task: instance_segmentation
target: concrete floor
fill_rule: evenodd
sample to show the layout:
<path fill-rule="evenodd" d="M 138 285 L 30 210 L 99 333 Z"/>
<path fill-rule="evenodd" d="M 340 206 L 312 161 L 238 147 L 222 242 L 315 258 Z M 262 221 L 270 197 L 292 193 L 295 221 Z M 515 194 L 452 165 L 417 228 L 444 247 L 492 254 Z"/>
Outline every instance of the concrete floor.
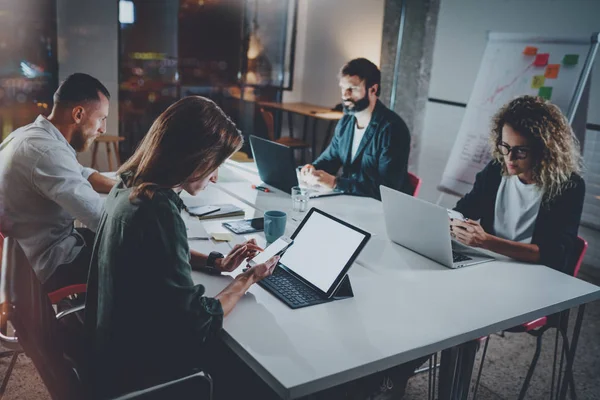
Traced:
<path fill-rule="evenodd" d="M 516 399 L 517 397 L 535 348 L 535 338 L 525 334 L 508 334 L 504 337 L 492 335 L 487 354 L 477 399 L 484 400 Z M 587 306 L 582 328 L 574 369 L 574 375 L 578 398 L 582 400 L 591 400 L 600 399 L 600 300 Z M 24 355 L 20 355 L 7 388 L 4 400 L 26 399 L 31 400 L 49 400 L 50 397 L 30 360 Z M 552 371 L 555 331 L 551 330 L 544 335 L 542 352 L 528 392 L 527 399 L 548 399 Z M 427 372 L 410 379 L 404 400 L 418 400 L 427 398 Z M 3 377 L 11 358 L 5 358 L 0 361 L 0 377 Z M 571 314 L 570 327 L 574 326 L 575 310 Z M 479 365 L 480 350 L 476 365 Z"/>

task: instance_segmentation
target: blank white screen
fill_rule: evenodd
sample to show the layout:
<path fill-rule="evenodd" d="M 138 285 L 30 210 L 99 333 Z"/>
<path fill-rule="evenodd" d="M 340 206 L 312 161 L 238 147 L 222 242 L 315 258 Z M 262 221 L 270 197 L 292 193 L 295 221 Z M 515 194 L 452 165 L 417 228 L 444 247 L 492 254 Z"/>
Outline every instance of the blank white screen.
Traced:
<path fill-rule="evenodd" d="M 252 259 L 254 264 L 260 264 L 265 262 L 275 255 L 287 246 L 289 244 L 281 238 L 280 238 L 266 248 L 260 253 Z"/>
<path fill-rule="evenodd" d="M 363 240 L 365 235 L 328 218 L 317 212 L 313 212 L 300 231 L 294 239 L 294 243 L 281 258 L 279 262 L 323 291 L 327 292 Z"/>

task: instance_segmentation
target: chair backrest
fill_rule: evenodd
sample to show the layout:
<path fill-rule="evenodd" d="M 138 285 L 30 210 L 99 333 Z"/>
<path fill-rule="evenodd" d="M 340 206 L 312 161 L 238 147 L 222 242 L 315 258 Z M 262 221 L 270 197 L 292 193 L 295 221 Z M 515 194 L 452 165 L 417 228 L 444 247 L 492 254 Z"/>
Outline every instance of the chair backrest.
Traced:
<path fill-rule="evenodd" d="M 0 262 L 2 262 L 3 256 L 3 249 L 4 237 L 1 230 L 1 226 L 0 228 Z"/>
<path fill-rule="evenodd" d="M 2 259 L 3 247 L 4 234 L 2 232 L 2 227 L 0 224 L 0 263 Z M 0 211 L 2 207 L 1 208 L 1 203 L 0 206 Z M 1 219 L 0 217 L 0 221 L 1 223 Z"/>
<path fill-rule="evenodd" d="M 267 132 L 269 140 L 274 141 L 275 141 L 275 135 L 274 118 L 273 113 L 269 111 L 263 107 L 260 107 L 260 112 L 262 116 L 267 128 Z"/>
<path fill-rule="evenodd" d="M 414 188 L 412 193 L 413 197 L 417 197 L 422 183 L 422 179 L 413 174 L 409 172 L 408 173 L 408 178 L 411 185 Z"/>
<path fill-rule="evenodd" d="M 0 271 L 0 307 L 8 313 L 2 316 L 13 325 L 20 345 L 33 362 L 39 374 L 53 399 L 77 399 L 84 398 L 81 385 L 71 363 L 65 357 L 65 338 L 58 325 L 55 312 L 46 293 L 34 272 L 21 248 L 14 239 L 7 236 L 4 240 L 4 248 L 3 261 Z"/>
<path fill-rule="evenodd" d="M 578 236 L 575 243 L 574 252 L 577 256 L 573 272 L 573 276 L 576 278 L 580 269 L 586 252 L 588 247 L 588 244 L 586 240 Z"/>
<path fill-rule="evenodd" d="M 124 395 L 112 400 L 161 400 L 166 399 L 193 400 L 207 400 L 212 399 L 212 382 L 211 377 L 202 372 L 198 372 L 191 375 L 146 389 Z"/>

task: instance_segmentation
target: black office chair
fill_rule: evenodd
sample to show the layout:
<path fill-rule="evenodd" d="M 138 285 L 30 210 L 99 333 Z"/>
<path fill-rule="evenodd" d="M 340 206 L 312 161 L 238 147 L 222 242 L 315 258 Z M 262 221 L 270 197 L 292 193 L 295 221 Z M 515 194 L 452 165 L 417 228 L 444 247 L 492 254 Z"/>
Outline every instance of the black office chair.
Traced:
<path fill-rule="evenodd" d="M 209 375 L 202 372 L 198 372 L 191 375 L 146 389 L 123 395 L 113 400 L 153 400 L 176 399 L 212 399 L 212 381 Z"/>
<path fill-rule="evenodd" d="M 6 327 L 9 323 L 14 327 L 15 337 L 7 336 L 6 330 L 0 332 L 0 341 L 12 345 L 20 345 L 27 356 L 31 358 L 39 374 L 53 399 L 58 400 L 84 399 L 90 397 L 82 381 L 79 371 L 84 370 L 84 359 L 77 354 L 83 354 L 83 333 L 77 337 L 68 334 L 58 321 L 66 316 L 83 309 L 83 305 L 66 310 L 56 314 L 47 295 L 16 241 L 5 237 L 2 267 L 0 271 L 0 327 Z M 155 400 L 167 398 L 188 399 L 212 399 L 212 381 L 208 375 L 201 372 L 196 372 L 186 377 L 124 395 L 115 400 L 135 399 L 140 400 Z"/>

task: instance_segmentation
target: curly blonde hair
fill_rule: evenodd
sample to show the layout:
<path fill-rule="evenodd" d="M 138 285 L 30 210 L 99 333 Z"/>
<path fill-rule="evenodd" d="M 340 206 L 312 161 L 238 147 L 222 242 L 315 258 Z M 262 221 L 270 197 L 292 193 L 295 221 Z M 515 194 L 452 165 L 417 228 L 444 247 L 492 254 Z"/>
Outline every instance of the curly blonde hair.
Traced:
<path fill-rule="evenodd" d="M 543 190 L 545 200 L 549 202 L 569 186 L 571 174 L 581 172 L 582 166 L 579 143 L 572 130 L 567 120 L 558 107 L 540 97 L 532 96 L 521 96 L 504 105 L 493 117 L 491 133 L 492 155 L 502 166 L 502 174 L 506 175 L 507 171 L 503 155 L 498 151 L 497 146 L 502 140 L 502 128 L 507 125 L 527 139 L 531 150 L 531 154 L 534 158 L 533 177 L 534 183 Z"/>

